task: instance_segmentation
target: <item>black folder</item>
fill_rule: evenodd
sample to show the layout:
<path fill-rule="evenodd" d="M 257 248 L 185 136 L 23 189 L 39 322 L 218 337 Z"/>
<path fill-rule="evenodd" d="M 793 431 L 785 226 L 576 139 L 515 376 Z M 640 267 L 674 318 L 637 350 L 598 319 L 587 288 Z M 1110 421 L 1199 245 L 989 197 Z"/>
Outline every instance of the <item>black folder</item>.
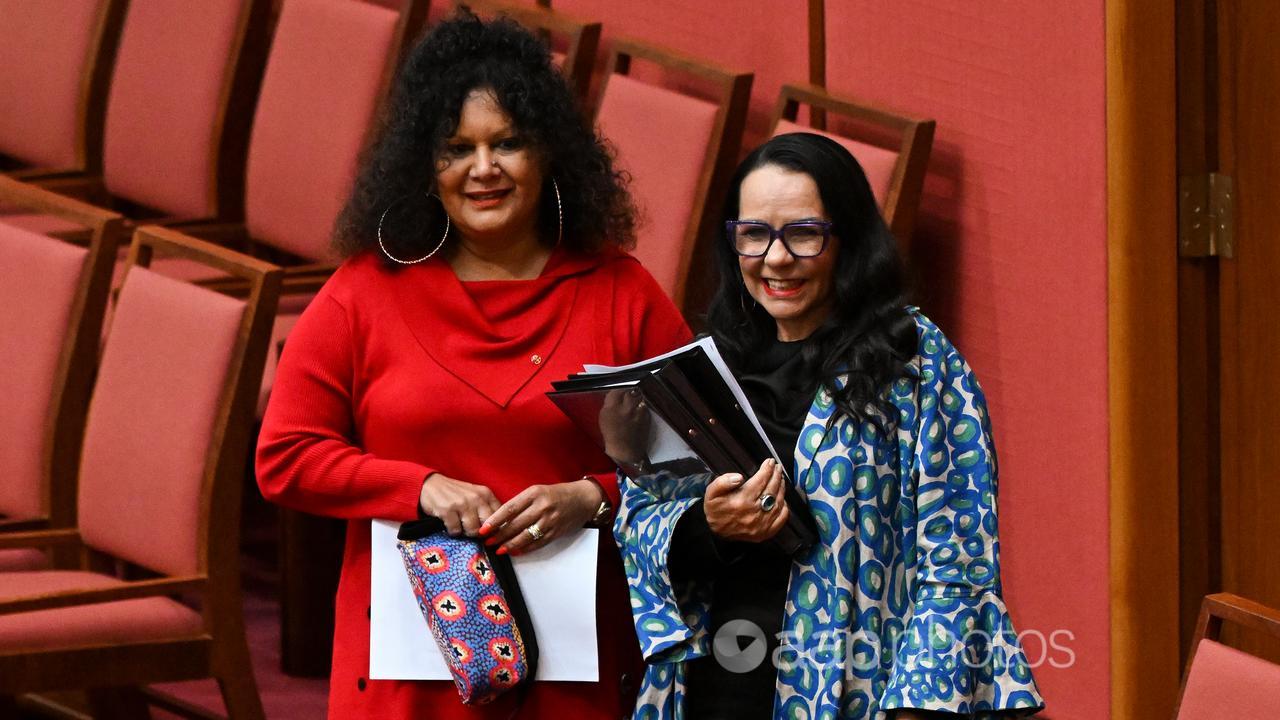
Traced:
<path fill-rule="evenodd" d="M 695 348 L 655 363 L 615 373 L 581 374 L 553 383 L 554 390 L 548 394 L 551 400 L 603 449 L 605 442 L 600 427 L 600 413 L 608 393 L 625 389 L 638 390 L 657 417 L 695 454 L 710 474 L 718 475 L 735 471 L 749 478 L 772 453 L 702 348 Z M 797 491 L 783 463 L 789 486 L 783 497 L 791 512 L 788 522 L 772 541 L 791 556 L 810 547 L 817 539 L 816 524 L 803 497 Z"/>

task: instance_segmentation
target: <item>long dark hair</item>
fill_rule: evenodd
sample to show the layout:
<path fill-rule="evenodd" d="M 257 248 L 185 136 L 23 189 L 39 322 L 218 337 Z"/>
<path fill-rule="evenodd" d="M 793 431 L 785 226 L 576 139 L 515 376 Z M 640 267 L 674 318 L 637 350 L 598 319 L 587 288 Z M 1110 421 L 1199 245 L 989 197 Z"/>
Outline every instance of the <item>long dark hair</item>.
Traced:
<path fill-rule="evenodd" d="M 540 196 L 539 235 L 554 242 L 557 235 L 557 208 L 551 180 L 557 183 L 563 209 L 563 243 L 568 249 L 592 252 L 607 244 L 627 246 L 634 240 L 635 211 L 623 174 L 615 170 L 609 152 L 588 123 L 543 42 L 506 17 L 486 23 L 464 8 L 450 19 L 438 24 L 410 53 L 398 75 L 377 139 L 362 156 L 353 191 L 335 225 L 334 246 L 342 257 L 376 245 L 378 222 L 388 208 L 382 230 L 387 247 L 399 257 L 413 257 L 434 248 L 444 230 L 445 216 L 440 203 L 426 197 L 434 188 L 437 162 L 446 140 L 455 132 L 464 102 L 473 90 L 490 88 L 518 131 L 543 160 L 545 181 Z"/>
<path fill-rule="evenodd" d="M 740 187 L 747 174 L 768 164 L 812 177 L 839 243 L 834 246 L 838 254 L 833 271 L 834 309 L 821 327 L 807 339 L 802 350 L 807 365 L 818 370 L 819 382 L 831 392 L 838 410 L 858 422 L 870 421 L 883 432 L 896 425 L 896 414 L 884 390 L 899 377 L 917 349 L 916 325 L 906 310 L 907 293 L 905 272 L 895 239 L 883 220 L 861 165 L 843 146 L 825 137 L 807 132 L 776 136 L 750 153 L 736 170 L 724 207 L 723 220 L 739 219 Z M 776 337 L 776 322 L 747 292 L 736 254 L 723 237 L 715 245 L 720 284 L 709 308 L 708 327 L 728 361 L 738 366 Z M 836 377 L 848 374 L 844 388 L 836 390 Z"/>

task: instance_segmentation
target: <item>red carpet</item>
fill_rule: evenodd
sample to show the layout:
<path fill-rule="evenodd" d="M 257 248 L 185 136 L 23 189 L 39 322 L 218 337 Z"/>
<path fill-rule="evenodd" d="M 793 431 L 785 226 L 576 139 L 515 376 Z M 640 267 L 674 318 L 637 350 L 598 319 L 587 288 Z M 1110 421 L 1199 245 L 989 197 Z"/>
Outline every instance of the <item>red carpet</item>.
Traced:
<path fill-rule="evenodd" d="M 328 680 L 296 678 L 284 675 L 280 669 L 280 639 L 279 606 L 276 602 L 261 595 L 246 592 L 244 609 L 250 650 L 256 679 L 266 715 L 271 720 L 315 720 L 326 716 Z M 226 713 L 216 682 L 208 680 L 156 686 L 156 689 L 169 693 L 189 702 L 208 708 L 220 714 Z M 153 718 L 166 720 L 179 717 L 153 707 Z"/>

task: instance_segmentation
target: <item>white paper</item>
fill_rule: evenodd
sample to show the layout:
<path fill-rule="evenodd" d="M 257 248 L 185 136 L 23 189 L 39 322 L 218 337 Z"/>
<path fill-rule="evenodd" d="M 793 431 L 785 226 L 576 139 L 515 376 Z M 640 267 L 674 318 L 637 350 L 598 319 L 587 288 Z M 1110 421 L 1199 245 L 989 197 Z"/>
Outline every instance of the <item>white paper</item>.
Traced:
<path fill-rule="evenodd" d="M 557 539 L 538 550 L 512 559 L 539 647 L 538 681 L 599 681 L 596 622 L 596 585 L 598 530 L 585 529 L 570 536 Z M 453 680 L 432 635 L 414 596 L 396 540 L 399 523 L 377 519 L 372 523 L 370 660 L 369 675 L 371 679 L 428 680 Z"/>
<path fill-rule="evenodd" d="M 784 467 L 788 467 L 790 463 L 782 463 L 781 459 L 758 419 L 744 392 L 728 368 L 712 338 L 709 335 L 664 354 L 635 363 L 619 366 L 609 366 L 594 364 L 583 365 L 584 372 L 590 374 L 598 374 L 632 369 L 677 355 L 697 347 L 701 347 L 724 380 L 729 389 L 774 458 Z"/>

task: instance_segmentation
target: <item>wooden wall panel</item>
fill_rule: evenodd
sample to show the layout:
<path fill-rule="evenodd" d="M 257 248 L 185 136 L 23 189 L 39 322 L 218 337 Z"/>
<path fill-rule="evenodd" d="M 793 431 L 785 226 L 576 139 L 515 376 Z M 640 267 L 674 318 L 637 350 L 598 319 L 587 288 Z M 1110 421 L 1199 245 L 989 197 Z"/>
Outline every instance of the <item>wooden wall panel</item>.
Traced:
<path fill-rule="evenodd" d="M 1222 588 L 1272 607 L 1280 607 L 1280 562 L 1275 559 L 1275 544 L 1280 535 L 1280 488 L 1273 454 L 1280 429 L 1280 326 L 1275 319 L 1280 300 L 1280 153 L 1274 133 L 1280 122 L 1280 46 L 1275 39 L 1280 32 L 1280 18 L 1273 0 L 1218 0 L 1221 69 L 1220 102 L 1220 170 L 1234 179 L 1236 238 L 1234 260 L 1220 260 L 1222 408 Z M 1280 662 L 1280 643 L 1231 631 L 1224 635 L 1228 643 Z"/>
<path fill-rule="evenodd" d="M 1160 0 L 1107 0 L 1107 82 L 1108 310 L 1110 453 L 1111 639 L 1111 717 L 1126 720 L 1171 718 L 1179 680 L 1178 599 L 1178 475 L 1176 182 L 1176 97 L 1174 5 Z"/>

